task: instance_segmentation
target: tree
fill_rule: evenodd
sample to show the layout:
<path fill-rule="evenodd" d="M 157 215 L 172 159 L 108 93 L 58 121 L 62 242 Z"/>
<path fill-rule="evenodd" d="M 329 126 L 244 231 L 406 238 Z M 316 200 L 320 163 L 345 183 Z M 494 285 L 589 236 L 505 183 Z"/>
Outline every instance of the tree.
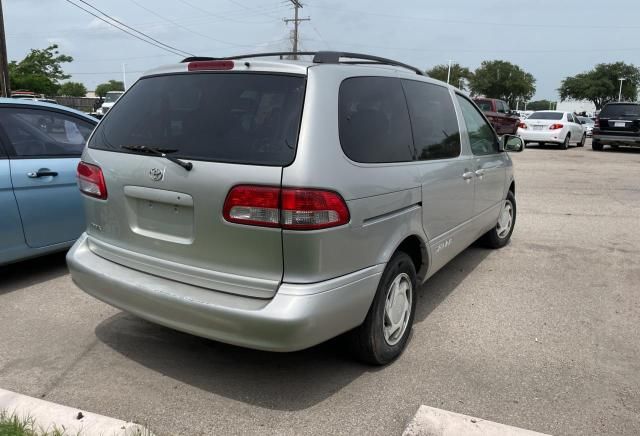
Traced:
<path fill-rule="evenodd" d="M 470 80 L 470 87 L 474 95 L 481 95 L 491 98 L 496 98 L 504 100 L 508 102 L 510 107 L 515 107 L 517 101 L 528 101 L 534 94 L 536 89 L 535 84 L 536 80 L 531 74 L 524 71 L 518 66 L 505 61 L 496 60 L 492 61 L 483 61 L 481 65 L 474 73 Z"/>
<path fill-rule="evenodd" d="M 469 69 L 457 63 L 452 64 L 449 83 L 459 88 L 459 89 L 464 90 L 466 85 L 464 81 L 469 81 L 473 75 Z M 446 82 L 449 72 L 449 64 L 441 64 L 435 66 L 425 72 L 429 77 Z"/>
<path fill-rule="evenodd" d="M 98 97 L 104 98 L 107 92 L 112 91 L 124 91 L 124 84 L 122 81 L 110 80 L 109 82 L 100 84 L 97 86 L 95 92 Z"/>
<path fill-rule="evenodd" d="M 70 56 L 60 54 L 58 50 L 58 45 L 53 44 L 45 49 L 32 49 L 22 61 L 18 62 L 14 60 L 9 65 L 9 74 L 11 89 L 16 90 L 22 89 L 32 91 L 36 93 L 48 95 L 55 95 L 58 89 L 60 80 L 68 79 L 70 76 L 64 73 L 61 64 L 70 62 L 74 59 Z"/>
<path fill-rule="evenodd" d="M 619 95 L 620 83 L 619 79 L 624 78 L 622 89 L 622 99 L 634 101 L 636 100 L 640 83 L 640 70 L 633 65 L 622 62 L 608 64 L 597 64 L 593 70 L 570 77 L 568 77 L 563 80 L 559 89 L 560 96 L 562 101 L 569 100 L 588 100 L 593 102 L 598 110 L 602 108 L 607 102 L 618 100 Z"/>
<path fill-rule="evenodd" d="M 545 110 L 549 110 L 549 109 L 554 107 L 555 103 L 548 100 L 537 100 L 539 101 L 534 101 L 527 103 L 527 110 L 536 111 Z"/>
<path fill-rule="evenodd" d="M 58 90 L 58 95 L 65 96 L 79 97 L 83 97 L 87 94 L 87 90 L 83 83 L 75 82 L 67 82 L 62 84 L 61 84 Z"/>

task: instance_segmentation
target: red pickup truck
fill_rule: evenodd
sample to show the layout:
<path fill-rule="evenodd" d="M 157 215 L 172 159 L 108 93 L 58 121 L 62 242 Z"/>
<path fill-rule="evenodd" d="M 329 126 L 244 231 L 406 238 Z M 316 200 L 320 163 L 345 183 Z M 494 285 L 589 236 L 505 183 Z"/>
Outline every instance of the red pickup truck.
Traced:
<path fill-rule="evenodd" d="M 514 136 L 517 132 L 519 121 L 519 117 L 511 112 L 506 102 L 501 100 L 488 98 L 475 98 L 474 101 L 492 124 L 498 135 L 510 134 Z"/>

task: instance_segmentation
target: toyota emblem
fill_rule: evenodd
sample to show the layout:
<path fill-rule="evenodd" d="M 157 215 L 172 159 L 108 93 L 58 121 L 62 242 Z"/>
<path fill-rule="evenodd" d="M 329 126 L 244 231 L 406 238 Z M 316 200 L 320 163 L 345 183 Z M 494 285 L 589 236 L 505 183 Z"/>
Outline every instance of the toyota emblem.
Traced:
<path fill-rule="evenodd" d="M 156 168 L 152 168 L 149 172 L 149 177 L 154 181 L 159 181 L 163 179 L 164 173 L 161 169 Z"/>

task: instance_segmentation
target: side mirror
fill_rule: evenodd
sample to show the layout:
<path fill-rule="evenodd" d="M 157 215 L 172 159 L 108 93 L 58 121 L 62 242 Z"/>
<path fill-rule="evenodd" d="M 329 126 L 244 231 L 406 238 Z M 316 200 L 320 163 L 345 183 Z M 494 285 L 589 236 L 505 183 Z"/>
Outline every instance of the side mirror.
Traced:
<path fill-rule="evenodd" d="M 524 141 L 520 137 L 512 135 L 505 135 L 501 138 L 500 145 L 501 151 L 516 152 L 522 152 L 524 149 Z"/>

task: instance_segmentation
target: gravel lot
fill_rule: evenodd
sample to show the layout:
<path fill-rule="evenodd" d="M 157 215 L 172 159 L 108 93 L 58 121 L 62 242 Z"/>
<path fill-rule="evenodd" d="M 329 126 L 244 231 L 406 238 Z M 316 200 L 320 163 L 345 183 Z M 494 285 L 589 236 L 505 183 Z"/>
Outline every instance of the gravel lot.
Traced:
<path fill-rule="evenodd" d="M 422 404 L 556 435 L 640 434 L 640 150 L 593 152 L 589 145 L 567 151 L 533 147 L 514 157 L 517 181 L 518 218 L 512 243 L 501 251 L 489 251 L 472 246 L 425 284 L 418 305 L 415 328 L 407 351 L 397 362 L 381 370 L 354 363 L 339 339 L 296 354 L 274 354 L 248 350 L 204 340 L 157 326 L 123 313 L 85 295 L 72 284 L 61 254 L 12 265 L 0 270 L 0 387 L 101 414 L 148 424 L 157 434 L 399 434 Z"/>

